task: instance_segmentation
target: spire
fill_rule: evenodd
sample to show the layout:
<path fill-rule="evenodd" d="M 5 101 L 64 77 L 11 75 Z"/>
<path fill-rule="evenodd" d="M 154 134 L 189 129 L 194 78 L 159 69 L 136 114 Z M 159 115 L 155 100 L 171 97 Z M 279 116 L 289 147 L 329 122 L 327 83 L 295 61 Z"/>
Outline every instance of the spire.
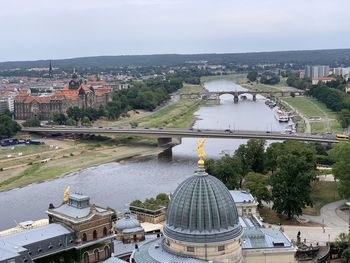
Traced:
<path fill-rule="evenodd" d="M 49 66 L 49 78 L 52 79 L 53 77 L 53 75 L 52 62 L 50 59 Z"/>

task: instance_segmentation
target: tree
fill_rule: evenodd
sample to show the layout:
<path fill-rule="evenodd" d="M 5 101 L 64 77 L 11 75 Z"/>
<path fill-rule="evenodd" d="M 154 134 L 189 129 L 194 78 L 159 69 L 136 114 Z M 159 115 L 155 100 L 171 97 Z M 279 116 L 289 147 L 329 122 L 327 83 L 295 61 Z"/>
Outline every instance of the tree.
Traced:
<path fill-rule="evenodd" d="M 242 165 L 240 159 L 235 156 L 231 156 L 227 154 L 226 154 L 219 160 L 207 160 L 205 163 L 206 171 L 220 180 L 230 189 L 234 189 L 238 187 L 239 185 L 240 180 L 242 172 Z"/>
<path fill-rule="evenodd" d="M 9 116 L 5 115 L 0 115 L 0 139 L 8 138 L 14 135 L 19 131 L 21 130 L 21 128 L 19 124 L 15 121 L 10 118 Z"/>
<path fill-rule="evenodd" d="M 108 102 L 106 107 L 107 115 L 108 118 L 113 120 L 118 119 L 121 113 L 121 105 L 119 101 L 111 101 L 113 102 Z"/>
<path fill-rule="evenodd" d="M 316 177 L 315 169 L 316 165 L 316 154 L 313 148 L 308 147 L 305 143 L 297 142 L 287 141 L 282 143 L 277 159 L 277 169 L 274 175 L 272 175 L 270 183 L 272 187 L 272 192 L 273 208 L 277 213 L 287 215 L 290 220 L 295 215 L 302 215 L 302 209 L 313 204 L 310 194 L 311 190 L 311 183 Z"/>
<path fill-rule="evenodd" d="M 67 109 L 67 114 L 68 118 L 70 118 L 76 121 L 79 121 L 82 117 L 82 113 L 80 108 L 75 106 L 76 107 L 71 107 Z"/>
<path fill-rule="evenodd" d="M 271 199 L 271 194 L 267 187 L 268 185 L 269 177 L 265 175 L 257 173 L 251 172 L 245 177 L 244 181 L 244 185 L 243 183 L 244 188 L 249 189 L 252 194 L 257 200 L 259 204 L 260 208 L 262 205 L 262 201 L 269 202 Z"/>
<path fill-rule="evenodd" d="M 348 128 L 348 127 L 350 124 L 350 110 L 348 109 L 343 109 L 339 112 L 338 117 L 338 119 L 340 123 L 343 128 Z"/>
<path fill-rule="evenodd" d="M 27 119 L 22 125 L 25 127 L 40 127 L 41 123 L 40 125 L 40 120 L 36 118 L 29 118 L 31 119 Z"/>
<path fill-rule="evenodd" d="M 247 144 L 240 145 L 238 149 L 235 151 L 235 155 L 239 158 L 242 166 L 242 171 L 240 183 L 240 187 L 242 187 L 242 181 L 244 177 L 245 176 L 251 171 L 261 173 L 264 171 L 264 166 L 265 152 L 264 145 L 265 147 L 265 142 L 264 140 L 254 139 L 250 139 L 247 143 Z"/>
<path fill-rule="evenodd" d="M 346 198 L 350 198 L 350 144 L 346 142 L 341 142 L 343 143 L 339 143 L 333 147 L 334 148 L 330 150 L 330 155 L 331 159 L 335 162 L 332 168 L 333 168 L 333 173 L 335 177 L 339 180 L 338 189 L 340 195 Z"/>
<path fill-rule="evenodd" d="M 249 72 L 247 75 L 247 79 L 248 77 L 249 81 L 253 82 L 257 80 L 258 74 L 258 72 L 254 71 Z"/>
<path fill-rule="evenodd" d="M 82 125 L 85 126 L 91 126 L 91 122 L 89 118 L 85 116 L 82 120 Z"/>
<path fill-rule="evenodd" d="M 52 121 L 57 124 L 60 125 L 65 125 L 65 123 L 67 119 L 66 115 L 64 113 L 54 112 L 51 117 Z"/>
<path fill-rule="evenodd" d="M 67 119 L 66 124 L 66 125 L 71 126 L 75 126 L 76 125 L 76 121 L 74 119 L 71 118 Z"/>

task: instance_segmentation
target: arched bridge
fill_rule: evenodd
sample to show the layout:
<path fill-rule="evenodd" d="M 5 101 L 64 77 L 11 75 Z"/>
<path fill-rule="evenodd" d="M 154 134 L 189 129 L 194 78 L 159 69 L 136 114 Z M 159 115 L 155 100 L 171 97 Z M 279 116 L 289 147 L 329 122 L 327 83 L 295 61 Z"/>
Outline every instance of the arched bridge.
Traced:
<path fill-rule="evenodd" d="M 325 136 L 304 134 L 284 134 L 277 132 L 230 130 L 205 129 L 201 130 L 169 128 L 170 129 L 155 128 L 151 129 L 143 128 L 125 128 L 127 129 L 108 127 L 90 127 L 92 128 L 84 127 L 57 127 L 24 127 L 21 131 L 39 133 L 56 133 L 69 134 L 102 134 L 106 135 L 111 134 L 123 135 L 146 136 L 158 138 L 158 142 L 161 147 L 170 143 L 171 143 L 172 138 L 195 138 L 199 137 L 210 138 L 235 139 L 249 139 L 253 138 L 255 139 L 278 140 L 294 140 L 310 142 L 337 143 L 335 136 L 329 135 Z"/>
<path fill-rule="evenodd" d="M 219 91 L 215 92 L 197 93 L 184 93 L 180 94 L 180 98 L 189 99 L 216 99 L 220 96 L 224 94 L 229 94 L 233 95 L 235 103 L 239 100 L 239 96 L 245 94 L 251 94 L 254 102 L 256 99 L 256 95 L 259 94 L 266 96 L 270 96 L 271 97 L 275 95 L 279 95 L 283 96 L 288 95 L 292 92 L 294 92 L 294 91 L 266 91 L 254 90 L 256 91 L 250 90 L 246 90 L 248 91 Z M 299 90 L 294 93 L 298 93 L 300 95 L 304 94 L 304 90 Z"/>

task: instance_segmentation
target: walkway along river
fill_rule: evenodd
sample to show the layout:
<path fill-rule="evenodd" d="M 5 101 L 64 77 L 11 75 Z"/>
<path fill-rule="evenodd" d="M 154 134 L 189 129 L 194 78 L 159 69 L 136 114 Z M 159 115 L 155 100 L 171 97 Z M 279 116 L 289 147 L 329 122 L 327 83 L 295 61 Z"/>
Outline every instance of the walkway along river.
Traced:
<path fill-rule="evenodd" d="M 134 160 L 105 164 L 83 170 L 64 177 L 41 183 L 29 185 L 25 187 L 4 192 L 0 192 L 0 230 L 15 226 L 15 222 L 46 218 L 45 212 L 50 202 L 57 206 L 62 201 L 64 187 L 70 185 L 73 192 L 80 192 L 91 197 L 91 201 L 99 205 L 111 207 L 123 212 L 128 203 L 135 199 L 143 199 L 153 197 L 160 192 L 171 192 L 186 178 L 192 175 L 196 167 L 196 139 L 182 139 L 182 144 L 173 148 L 173 157 L 171 161 L 159 160 L 155 157 L 143 160 Z M 206 129 L 213 128 L 218 129 L 276 131 L 282 131 L 285 125 L 278 122 L 275 118 L 271 109 L 264 104 L 263 97 L 259 96 L 254 103 L 247 94 L 248 99 L 234 104 L 232 95 L 221 95 L 219 105 L 203 105 L 195 114 L 198 119 L 192 128 L 196 129 Z M 241 144 L 247 142 L 244 140 L 208 139 L 205 148 L 208 158 L 218 158 L 223 153 L 231 153 Z M 210 91 L 246 90 L 230 80 L 220 80 L 206 83 L 205 87 Z"/>

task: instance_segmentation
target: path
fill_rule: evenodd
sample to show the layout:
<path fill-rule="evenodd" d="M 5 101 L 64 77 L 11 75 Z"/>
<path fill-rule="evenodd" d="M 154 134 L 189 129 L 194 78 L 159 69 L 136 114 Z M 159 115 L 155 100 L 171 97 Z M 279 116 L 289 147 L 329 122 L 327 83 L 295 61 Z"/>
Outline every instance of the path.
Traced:
<path fill-rule="evenodd" d="M 329 131 L 330 131 L 330 126 L 329 121 L 328 114 L 315 103 L 311 100 L 310 99 L 310 103 L 314 105 L 324 116 L 324 122 L 326 126 L 326 130 Z"/>
<path fill-rule="evenodd" d="M 300 231 L 302 240 L 306 239 L 307 243 L 317 244 L 315 243 L 323 244 L 329 241 L 334 241 L 340 233 L 347 233 L 348 229 L 348 220 L 347 222 L 348 215 L 342 211 L 341 212 L 338 208 L 344 204 L 345 200 L 341 200 L 326 205 L 322 207 L 320 213 L 322 214 L 319 216 L 315 216 L 303 215 L 303 217 L 308 219 L 313 222 L 319 223 L 319 226 L 309 226 L 285 225 L 281 226 L 273 225 L 272 226 L 277 228 L 281 227 L 286 235 L 291 239 L 296 240 L 297 233 Z"/>
<path fill-rule="evenodd" d="M 287 102 L 285 100 L 281 99 L 291 110 L 292 108 L 292 111 L 296 112 L 296 114 L 300 116 L 304 121 L 305 125 L 305 129 L 304 133 L 312 134 L 311 133 L 311 126 L 308 118 L 307 118 L 301 113 Z"/>
<path fill-rule="evenodd" d="M 337 208 L 338 208 L 344 204 L 346 200 L 341 200 L 339 201 L 333 202 L 326 205 L 321 208 L 320 212 L 320 216 L 316 216 L 304 215 L 302 216 L 312 221 L 318 223 L 323 224 L 328 227 L 345 227 L 345 229 L 348 225 L 348 222 L 341 217 L 336 213 Z"/>

